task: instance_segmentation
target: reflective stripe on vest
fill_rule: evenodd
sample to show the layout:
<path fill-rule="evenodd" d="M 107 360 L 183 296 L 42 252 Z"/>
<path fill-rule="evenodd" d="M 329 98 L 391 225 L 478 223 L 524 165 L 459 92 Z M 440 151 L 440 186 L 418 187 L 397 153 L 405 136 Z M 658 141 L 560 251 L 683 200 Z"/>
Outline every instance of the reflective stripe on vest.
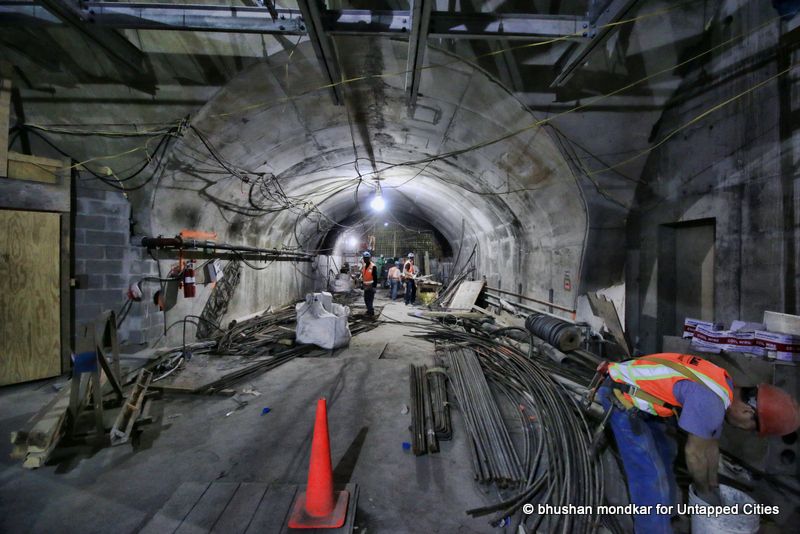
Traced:
<path fill-rule="evenodd" d="M 373 281 L 373 268 L 371 264 L 369 267 L 365 266 L 362 270 L 362 279 L 363 283 L 367 284 L 367 283 L 371 284 Z"/>
<path fill-rule="evenodd" d="M 727 410 L 732 401 L 733 393 L 728 382 L 730 378 L 726 371 L 712 363 L 695 356 L 672 353 L 655 354 L 624 362 L 609 364 L 608 374 L 614 381 L 638 387 L 643 391 L 672 406 L 680 407 L 681 403 L 675 397 L 673 391 L 674 386 L 678 381 L 685 380 L 698 381 L 690 377 L 693 375 L 719 398 Z M 623 396 L 637 408 L 648 413 L 665 417 L 674 415 L 670 409 L 627 394 Z M 689 376 L 662 363 L 648 359 L 650 358 L 666 360 L 685 368 L 689 372 Z"/>

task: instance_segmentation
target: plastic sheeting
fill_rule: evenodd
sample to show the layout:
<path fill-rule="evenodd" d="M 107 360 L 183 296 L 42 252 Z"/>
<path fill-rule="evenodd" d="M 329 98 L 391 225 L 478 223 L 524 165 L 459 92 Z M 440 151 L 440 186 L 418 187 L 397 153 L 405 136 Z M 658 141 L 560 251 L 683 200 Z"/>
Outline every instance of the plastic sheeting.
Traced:
<path fill-rule="evenodd" d="M 313 344 L 325 349 L 332 349 L 347 346 L 352 336 L 348 325 L 349 307 L 333 303 L 331 292 L 308 293 L 304 302 L 296 304 L 296 342 L 303 344 Z"/>
<path fill-rule="evenodd" d="M 332 280 L 330 284 L 332 292 L 337 293 L 346 293 L 351 291 L 354 289 L 354 285 L 350 275 L 346 274 L 338 274 L 334 280 Z"/>

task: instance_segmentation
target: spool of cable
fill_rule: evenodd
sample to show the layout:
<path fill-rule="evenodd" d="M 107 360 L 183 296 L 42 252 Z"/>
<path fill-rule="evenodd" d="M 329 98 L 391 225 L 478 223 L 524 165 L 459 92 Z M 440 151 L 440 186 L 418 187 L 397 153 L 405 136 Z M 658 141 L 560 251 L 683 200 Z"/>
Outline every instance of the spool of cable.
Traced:
<path fill-rule="evenodd" d="M 581 342 L 581 334 L 579 329 L 573 325 L 567 322 L 551 316 L 542 314 L 530 314 L 525 321 L 525 328 L 534 335 L 542 339 L 551 345 L 564 352 L 570 351 L 579 347 Z"/>

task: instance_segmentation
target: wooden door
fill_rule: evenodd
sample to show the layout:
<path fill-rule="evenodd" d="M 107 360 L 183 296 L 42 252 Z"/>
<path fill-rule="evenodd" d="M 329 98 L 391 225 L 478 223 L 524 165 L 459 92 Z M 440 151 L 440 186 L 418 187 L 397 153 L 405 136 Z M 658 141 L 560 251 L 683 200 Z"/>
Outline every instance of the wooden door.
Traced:
<path fill-rule="evenodd" d="M 55 376 L 61 373 L 60 304 L 60 217 L 58 213 L 0 210 L 0 386 Z"/>

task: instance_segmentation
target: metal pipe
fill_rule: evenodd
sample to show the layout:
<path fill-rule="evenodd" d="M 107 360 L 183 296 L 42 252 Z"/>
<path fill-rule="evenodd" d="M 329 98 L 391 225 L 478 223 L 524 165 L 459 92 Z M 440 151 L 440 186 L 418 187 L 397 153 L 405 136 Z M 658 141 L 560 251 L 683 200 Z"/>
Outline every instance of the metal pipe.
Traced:
<path fill-rule="evenodd" d="M 573 320 L 576 310 L 561 306 L 549 301 L 537 299 L 498 288 L 494 288 L 487 286 L 486 289 L 492 291 L 494 291 L 516 297 L 535 302 L 542 304 L 573 314 Z"/>

